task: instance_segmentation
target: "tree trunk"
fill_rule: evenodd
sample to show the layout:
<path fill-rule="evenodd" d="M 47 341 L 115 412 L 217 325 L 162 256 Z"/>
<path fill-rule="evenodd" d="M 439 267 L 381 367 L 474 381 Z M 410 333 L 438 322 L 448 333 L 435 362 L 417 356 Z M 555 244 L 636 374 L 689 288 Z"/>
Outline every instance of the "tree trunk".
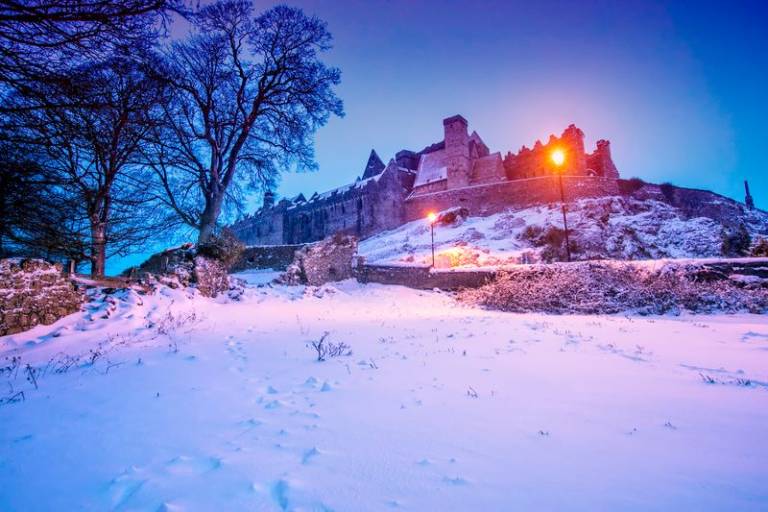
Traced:
<path fill-rule="evenodd" d="M 91 230 L 91 277 L 96 278 L 100 278 L 104 277 L 105 273 L 106 247 L 106 225 L 103 223 L 92 223 Z"/>
<path fill-rule="evenodd" d="M 197 243 L 202 244 L 208 242 L 214 234 L 218 218 L 220 214 L 223 200 L 223 196 L 224 195 L 212 198 L 208 201 L 200 219 L 200 229 Z"/>

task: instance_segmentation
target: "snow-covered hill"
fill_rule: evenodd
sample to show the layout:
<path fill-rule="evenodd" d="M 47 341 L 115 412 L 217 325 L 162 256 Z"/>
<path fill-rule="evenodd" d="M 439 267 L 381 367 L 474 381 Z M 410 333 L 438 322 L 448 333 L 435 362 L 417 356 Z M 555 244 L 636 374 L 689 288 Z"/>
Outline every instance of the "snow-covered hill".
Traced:
<path fill-rule="evenodd" d="M 594 199 L 582 199 L 569 205 L 568 220 L 575 259 L 615 258 L 624 259 L 688 258 L 721 256 L 722 234 L 726 227 L 723 221 L 707 217 L 690 217 L 681 209 L 656 200 L 617 196 Z M 515 263 L 545 261 L 552 258 L 551 249 L 559 245 L 557 229 L 562 228 L 562 215 L 558 203 L 484 217 L 471 217 L 450 225 L 435 226 L 436 266 L 440 268 L 470 266 L 496 266 Z M 429 264 L 431 260 L 430 229 L 426 220 L 408 223 L 395 230 L 385 232 L 361 242 L 359 251 L 370 263 L 405 264 Z M 758 210 L 740 210 L 738 219 L 728 219 L 728 228 L 742 223 L 753 237 L 768 233 L 768 214 Z"/>

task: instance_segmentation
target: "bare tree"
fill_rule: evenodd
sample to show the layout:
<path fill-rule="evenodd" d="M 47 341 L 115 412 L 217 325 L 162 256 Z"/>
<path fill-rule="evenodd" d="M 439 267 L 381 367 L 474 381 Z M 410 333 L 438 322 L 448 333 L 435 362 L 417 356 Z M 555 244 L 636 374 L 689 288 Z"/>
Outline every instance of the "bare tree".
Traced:
<path fill-rule="evenodd" d="M 1 0 L 0 5 L 0 83 L 2 96 L 18 93 L 37 96 L 38 104 L 26 103 L 25 108 L 52 107 L 52 98 L 40 93 L 37 84 L 56 82 L 66 77 L 70 68 L 82 65 L 89 60 L 98 60 L 124 47 L 151 46 L 159 33 L 166 25 L 172 12 L 187 14 L 184 0 Z M 0 101 L 0 112 L 20 106 Z"/>
<path fill-rule="evenodd" d="M 185 224 L 199 230 L 198 242 L 207 242 L 214 232 L 223 209 L 237 203 L 242 191 L 272 184 L 280 169 L 293 165 L 305 168 L 315 167 L 312 137 L 317 128 L 325 124 L 331 114 L 343 115 L 342 103 L 332 88 L 340 82 L 340 70 L 323 64 L 319 55 L 330 48 L 331 37 L 324 22 L 304 14 L 301 10 L 282 6 L 275 7 L 254 18 L 251 2 L 243 0 L 224 0 L 203 8 L 194 18 L 194 31 L 188 39 L 171 45 L 165 53 L 167 77 L 174 91 L 174 98 L 165 108 L 165 123 L 155 131 L 155 145 L 147 156 L 165 192 L 163 200 Z"/>
<path fill-rule="evenodd" d="M 76 215 L 78 205 L 74 197 L 61 187 L 59 182 L 30 157 L 31 152 L 23 145 L 5 143 L 0 146 L 0 257 L 19 255 L 45 258 L 49 260 L 67 260 L 80 261 L 86 258 L 87 241 L 80 231 L 81 220 Z"/>
<path fill-rule="evenodd" d="M 106 258 L 112 254 L 123 254 L 131 248 L 143 243 L 160 228 L 162 212 L 150 205 L 151 196 L 147 185 L 150 181 L 150 171 L 137 162 L 140 148 L 162 112 L 157 107 L 166 101 L 164 82 L 153 75 L 151 65 L 130 57 L 115 56 L 103 63 L 83 67 L 74 71 L 65 84 L 45 87 L 46 95 L 71 106 L 67 108 L 23 109 L 27 97 L 19 96 L 14 104 L 17 112 L 10 120 L 20 133 L 20 137 L 54 184 L 52 188 L 71 200 L 62 204 L 62 211 L 73 223 L 75 229 L 89 238 L 88 257 L 91 262 L 91 274 L 96 278 L 104 275 Z M 95 103 L 77 107 L 83 97 L 96 98 Z"/>

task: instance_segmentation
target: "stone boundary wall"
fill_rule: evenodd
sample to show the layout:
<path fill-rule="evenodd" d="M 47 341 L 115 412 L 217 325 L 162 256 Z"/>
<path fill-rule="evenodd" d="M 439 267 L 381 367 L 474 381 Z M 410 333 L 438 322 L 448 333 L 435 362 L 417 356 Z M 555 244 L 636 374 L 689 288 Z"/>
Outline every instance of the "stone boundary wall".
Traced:
<path fill-rule="evenodd" d="M 454 290 L 462 288 L 478 288 L 495 279 L 497 271 L 491 269 L 439 271 L 431 272 L 429 266 L 394 266 L 363 264 L 356 268 L 356 279 L 362 283 L 375 283 L 391 285 L 399 285 L 417 289 L 431 289 Z M 698 266 L 706 275 L 725 277 L 736 275 L 757 277 L 763 279 L 768 279 L 768 258 L 744 258 L 721 260 L 708 259 L 694 260 L 659 260 L 652 264 L 661 266 L 668 263 L 690 264 Z M 622 264 L 648 265 L 647 262 L 622 261 Z M 556 263 L 555 265 L 570 265 L 567 263 Z M 535 265 L 523 265 L 530 268 Z M 601 263 L 597 260 L 591 263 Z M 606 260 L 607 265 L 612 260 Z M 573 262 L 576 264 L 585 262 Z"/>
<path fill-rule="evenodd" d="M 431 272 L 430 267 L 400 266 L 361 265 L 356 270 L 356 279 L 362 283 L 375 283 L 393 285 L 400 285 L 418 289 L 437 289 L 452 290 L 463 288 L 478 288 L 495 278 L 496 272 L 492 270 L 441 271 Z"/>
<path fill-rule="evenodd" d="M 246 247 L 239 259 L 229 271 L 236 272 L 249 269 L 269 269 L 284 270 L 293 262 L 296 251 L 300 250 L 310 244 L 295 244 L 291 245 L 259 246 L 250 246 Z"/>
<path fill-rule="evenodd" d="M 84 295 L 62 271 L 62 266 L 37 259 L 1 259 L 0 264 L 0 336 L 22 332 L 40 324 L 49 325 L 65 316 L 78 311 L 85 299 Z"/>
<path fill-rule="evenodd" d="M 419 195 L 411 195 L 404 201 L 406 222 L 424 218 L 431 211 L 440 211 L 453 207 L 466 207 L 472 216 L 487 216 L 509 209 L 521 209 L 560 201 L 558 178 L 553 176 L 545 176 L 535 178 L 521 179 L 489 184 L 470 186 L 457 189 Z M 562 176 L 566 202 L 581 198 L 619 195 L 618 180 L 609 178 L 577 176 Z"/>

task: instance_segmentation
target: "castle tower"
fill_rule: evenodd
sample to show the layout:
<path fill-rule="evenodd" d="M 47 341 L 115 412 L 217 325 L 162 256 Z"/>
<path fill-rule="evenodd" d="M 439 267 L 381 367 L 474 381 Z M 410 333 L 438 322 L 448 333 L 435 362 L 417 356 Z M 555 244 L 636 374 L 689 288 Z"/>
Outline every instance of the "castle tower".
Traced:
<path fill-rule="evenodd" d="M 748 182 L 747 180 L 744 181 L 745 191 L 745 205 L 750 209 L 754 209 L 755 207 L 753 198 L 751 195 L 749 187 Z"/>
<path fill-rule="evenodd" d="M 566 129 L 561 136 L 561 140 L 566 146 L 570 162 L 566 165 L 565 173 L 575 175 L 585 175 L 587 171 L 585 147 L 584 144 L 584 133 L 572 123 Z"/>
<path fill-rule="evenodd" d="M 456 115 L 443 120 L 445 149 L 447 172 L 447 188 L 450 189 L 460 188 L 469 185 L 470 175 L 470 152 L 469 145 L 468 124 L 467 120 L 460 115 Z"/>
<path fill-rule="evenodd" d="M 263 208 L 265 209 L 269 209 L 273 207 L 274 205 L 275 197 L 274 192 L 270 190 L 266 190 L 264 193 L 263 202 Z"/>
<path fill-rule="evenodd" d="M 610 141 L 602 139 L 597 141 L 597 149 L 595 153 L 599 156 L 600 169 L 595 169 L 603 176 L 607 178 L 618 179 L 619 177 L 619 172 L 612 160 L 610 146 Z"/>

